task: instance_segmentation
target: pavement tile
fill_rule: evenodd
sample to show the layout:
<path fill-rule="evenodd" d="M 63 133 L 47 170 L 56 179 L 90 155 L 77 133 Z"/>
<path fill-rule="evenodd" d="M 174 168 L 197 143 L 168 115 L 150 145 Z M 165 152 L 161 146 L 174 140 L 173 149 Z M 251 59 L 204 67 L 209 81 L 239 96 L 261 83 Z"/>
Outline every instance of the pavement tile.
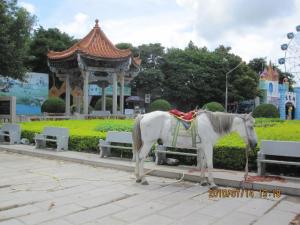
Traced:
<path fill-rule="evenodd" d="M 249 225 L 256 220 L 256 216 L 251 215 L 239 212 L 234 212 L 225 216 L 214 223 L 212 224 L 217 225 Z"/>
<path fill-rule="evenodd" d="M 210 216 L 202 214 L 198 211 L 195 212 L 178 220 L 173 224 L 176 225 L 207 225 L 212 224 L 215 220 L 216 222 L 217 218 Z"/>
<path fill-rule="evenodd" d="M 252 199 L 236 211 L 249 214 L 256 216 L 260 216 L 264 215 L 266 211 L 267 211 L 276 204 L 276 201 L 274 201 L 263 199 Z"/>
<path fill-rule="evenodd" d="M 123 207 L 115 205 L 116 204 L 110 204 L 102 206 L 82 211 L 65 217 L 65 219 L 73 224 L 78 225 L 76 224 L 81 224 L 93 221 L 98 219 L 99 218 L 104 217 L 111 214 L 115 213 L 124 209 Z"/>
<path fill-rule="evenodd" d="M 0 222 L 0 225 L 23 225 L 25 224 L 15 219 L 10 219 L 12 220 L 8 220 Z"/>
<path fill-rule="evenodd" d="M 25 206 L 14 208 L 7 210 L 0 211 L 0 220 L 6 220 L 12 218 L 28 215 L 33 213 L 34 212 L 40 211 L 40 208 L 36 207 L 32 205 L 27 205 Z"/>
<path fill-rule="evenodd" d="M 124 221 L 118 220 L 120 219 L 112 218 L 110 215 L 109 217 L 105 217 L 96 221 L 95 223 L 99 225 L 125 225 L 128 224 Z M 85 224 L 83 225 L 87 225 L 89 224 Z"/>
<path fill-rule="evenodd" d="M 143 218 L 133 223 L 130 223 L 130 225 L 154 225 L 152 224 L 159 225 L 165 225 L 172 224 L 175 222 L 171 219 L 160 215 L 155 215 L 155 214 Z"/>
<path fill-rule="evenodd" d="M 143 217 L 154 213 L 166 207 L 164 204 L 162 204 L 154 202 L 149 202 L 142 205 L 138 206 L 127 209 L 119 213 L 113 215 L 113 217 L 121 220 L 129 222 L 133 222 Z"/>
<path fill-rule="evenodd" d="M 159 214 L 171 218 L 179 219 L 187 216 L 197 210 L 205 206 L 206 205 L 201 204 L 200 205 L 198 201 L 190 200 L 188 200 L 181 203 L 177 204 L 172 207 L 169 207 L 163 210 L 159 211 Z"/>
<path fill-rule="evenodd" d="M 234 199 L 220 199 L 220 200 L 208 205 L 208 206 L 202 208 L 199 212 L 202 214 L 220 218 L 232 212 L 238 208 L 242 206 L 243 203 Z"/>
<path fill-rule="evenodd" d="M 25 216 L 21 217 L 18 219 L 28 225 L 40 224 L 40 223 L 44 222 L 65 216 L 72 213 L 82 210 L 83 208 L 79 206 L 74 204 L 70 204 L 70 205 L 61 206 L 61 207 L 54 208 L 50 210 L 40 212 Z"/>
<path fill-rule="evenodd" d="M 293 213 L 300 214 L 300 202 L 298 202 L 298 203 L 286 200 L 281 201 L 274 209 L 277 210 L 289 212 Z"/>
<path fill-rule="evenodd" d="M 284 211 L 277 210 L 273 210 L 266 214 L 262 217 L 255 223 L 252 225 L 287 225 L 293 220 L 296 215 L 296 214 Z"/>

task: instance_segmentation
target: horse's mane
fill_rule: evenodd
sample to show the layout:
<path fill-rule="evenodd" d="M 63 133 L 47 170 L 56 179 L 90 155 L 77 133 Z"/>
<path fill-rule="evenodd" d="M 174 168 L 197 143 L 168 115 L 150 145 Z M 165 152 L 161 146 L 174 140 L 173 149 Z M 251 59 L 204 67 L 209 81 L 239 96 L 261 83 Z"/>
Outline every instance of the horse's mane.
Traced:
<path fill-rule="evenodd" d="M 208 118 L 215 132 L 219 134 L 226 134 L 230 132 L 232 127 L 233 122 L 235 115 L 236 114 L 232 114 L 220 112 L 202 111 L 199 113 L 205 113 L 205 114 Z"/>

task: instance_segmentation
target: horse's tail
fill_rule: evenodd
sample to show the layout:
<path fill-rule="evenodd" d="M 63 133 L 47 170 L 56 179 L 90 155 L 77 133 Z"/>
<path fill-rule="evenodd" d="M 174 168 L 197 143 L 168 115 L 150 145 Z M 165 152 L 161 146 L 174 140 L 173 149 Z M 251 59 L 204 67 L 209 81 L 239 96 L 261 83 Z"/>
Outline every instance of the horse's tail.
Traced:
<path fill-rule="evenodd" d="M 140 124 L 142 117 L 142 115 L 138 115 L 136 119 L 135 120 L 135 121 L 132 133 L 133 145 L 133 152 L 138 152 L 140 149 L 142 145 L 141 131 Z"/>

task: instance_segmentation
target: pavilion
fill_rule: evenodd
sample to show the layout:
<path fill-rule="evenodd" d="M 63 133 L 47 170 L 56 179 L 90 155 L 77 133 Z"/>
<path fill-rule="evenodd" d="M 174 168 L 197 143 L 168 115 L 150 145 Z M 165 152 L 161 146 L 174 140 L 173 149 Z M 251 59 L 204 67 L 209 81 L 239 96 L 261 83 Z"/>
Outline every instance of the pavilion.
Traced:
<path fill-rule="evenodd" d="M 117 114 L 117 108 L 118 81 L 120 84 L 120 112 L 124 114 L 124 82 L 128 83 L 137 75 L 141 61 L 139 57 L 134 57 L 130 49 L 121 50 L 115 47 L 98 25 L 98 20 L 96 20 L 95 26 L 85 37 L 68 49 L 60 52 L 50 51 L 48 53 L 48 64 L 52 72 L 61 80 L 65 82 L 65 90 L 66 115 L 70 115 L 70 95 L 72 90 L 83 88 L 83 113 L 88 115 L 89 99 L 89 84 L 95 84 L 102 88 L 102 111 L 106 111 L 106 103 L 105 88 L 110 84 L 112 84 L 113 94 L 113 102 L 112 113 Z"/>

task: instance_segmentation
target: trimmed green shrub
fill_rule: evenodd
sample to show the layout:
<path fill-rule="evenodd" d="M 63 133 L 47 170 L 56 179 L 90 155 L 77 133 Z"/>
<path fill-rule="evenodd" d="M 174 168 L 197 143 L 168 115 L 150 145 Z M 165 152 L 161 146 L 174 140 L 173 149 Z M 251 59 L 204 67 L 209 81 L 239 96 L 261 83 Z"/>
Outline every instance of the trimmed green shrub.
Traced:
<path fill-rule="evenodd" d="M 43 112 L 52 113 L 64 113 L 65 111 L 65 102 L 61 98 L 55 97 L 51 97 L 53 98 L 50 98 L 45 101 L 44 102 L 41 107 L 41 111 Z"/>
<path fill-rule="evenodd" d="M 261 104 L 254 109 L 253 113 L 253 117 L 258 117 L 271 118 L 278 118 L 279 116 L 279 112 L 277 108 L 272 104 Z"/>
<path fill-rule="evenodd" d="M 224 112 L 225 110 L 222 104 L 221 104 L 217 102 L 208 102 L 210 103 L 205 103 L 207 104 L 203 105 L 202 109 L 204 109 L 214 112 L 218 111 L 219 112 Z"/>
<path fill-rule="evenodd" d="M 73 151 L 78 151 L 89 152 L 98 153 L 99 151 L 98 145 L 99 141 L 99 138 L 104 138 L 105 140 L 106 133 L 104 136 L 104 133 L 98 133 L 103 135 L 98 136 L 84 136 L 74 135 L 70 135 L 69 144 L 69 149 Z M 34 143 L 34 137 L 37 132 L 25 130 L 26 131 L 22 131 L 22 135 L 21 133 L 22 138 L 26 138 L 32 143 Z"/>
<path fill-rule="evenodd" d="M 169 102 L 163 99 L 158 99 L 154 101 L 150 104 L 149 110 L 150 112 L 155 111 L 167 111 L 171 110 L 171 106 Z"/>
<path fill-rule="evenodd" d="M 106 110 L 111 111 L 112 111 L 112 98 L 110 97 L 106 97 Z M 102 110 L 102 98 L 98 99 L 96 103 L 94 108 L 96 109 L 94 110 Z"/>

